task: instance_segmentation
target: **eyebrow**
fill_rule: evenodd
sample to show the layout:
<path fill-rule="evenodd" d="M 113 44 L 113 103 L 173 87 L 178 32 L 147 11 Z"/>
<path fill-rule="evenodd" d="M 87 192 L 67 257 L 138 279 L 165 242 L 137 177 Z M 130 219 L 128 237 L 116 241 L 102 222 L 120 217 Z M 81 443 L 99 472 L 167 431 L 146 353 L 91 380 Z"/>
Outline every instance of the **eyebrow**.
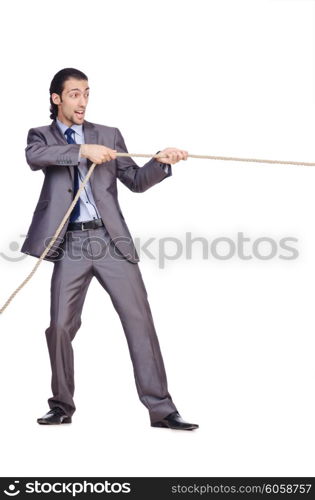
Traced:
<path fill-rule="evenodd" d="M 78 91 L 82 91 L 78 88 L 73 88 L 75 89 L 71 89 L 66 92 L 68 93 L 72 91 L 76 91 L 74 90 Z M 90 90 L 90 89 L 88 86 L 85 90 L 86 92 L 86 90 Z"/>

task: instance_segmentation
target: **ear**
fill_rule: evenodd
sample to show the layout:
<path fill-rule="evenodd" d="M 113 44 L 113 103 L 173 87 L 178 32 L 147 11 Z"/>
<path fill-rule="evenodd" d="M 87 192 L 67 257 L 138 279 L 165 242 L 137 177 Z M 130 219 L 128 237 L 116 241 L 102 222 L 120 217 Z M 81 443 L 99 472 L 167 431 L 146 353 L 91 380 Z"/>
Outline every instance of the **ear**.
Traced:
<path fill-rule="evenodd" d="M 51 97 L 54 104 L 59 105 L 61 101 L 60 96 L 58 94 L 54 93 L 52 93 Z"/>

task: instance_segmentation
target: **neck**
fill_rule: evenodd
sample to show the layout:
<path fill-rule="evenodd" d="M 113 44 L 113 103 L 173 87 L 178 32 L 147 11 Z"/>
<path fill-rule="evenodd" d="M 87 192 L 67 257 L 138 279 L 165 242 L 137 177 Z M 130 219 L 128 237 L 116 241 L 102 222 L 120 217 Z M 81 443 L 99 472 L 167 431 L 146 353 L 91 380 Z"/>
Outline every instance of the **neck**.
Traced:
<path fill-rule="evenodd" d="M 75 125 L 75 123 L 68 120 L 64 118 L 62 118 L 58 116 L 57 115 L 57 119 L 66 126 L 68 127 L 72 127 L 70 126 Z"/>

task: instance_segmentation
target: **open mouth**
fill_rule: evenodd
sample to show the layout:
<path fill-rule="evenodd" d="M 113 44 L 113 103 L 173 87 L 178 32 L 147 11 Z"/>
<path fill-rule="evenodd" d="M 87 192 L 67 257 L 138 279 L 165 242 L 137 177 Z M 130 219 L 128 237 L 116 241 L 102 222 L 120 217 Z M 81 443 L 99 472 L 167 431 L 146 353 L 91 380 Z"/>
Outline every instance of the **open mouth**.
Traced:
<path fill-rule="evenodd" d="M 79 117 L 83 117 L 84 115 L 84 111 L 75 111 L 75 114 Z"/>

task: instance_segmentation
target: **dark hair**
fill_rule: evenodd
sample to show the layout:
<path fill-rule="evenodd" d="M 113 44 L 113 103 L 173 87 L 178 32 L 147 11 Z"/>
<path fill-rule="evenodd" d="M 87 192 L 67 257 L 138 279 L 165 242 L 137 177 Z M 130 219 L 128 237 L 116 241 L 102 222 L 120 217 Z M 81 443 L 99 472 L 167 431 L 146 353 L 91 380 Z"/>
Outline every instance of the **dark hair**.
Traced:
<path fill-rule="evenodd" d="M 51 82 L 49 90 L 50 94 L 50 118 L 54 120 L 56 119 L 58 112 L 58 105 L 54 104 L 51 97 L 52 93 L 55 93 L 61 96 L 64 86 L 65 81 L 71 78 L 75 78 L 79 80 L 88 80 L 88 77 L 81 71 L 74 68 L 65 68 L 56 73 Z"/>

